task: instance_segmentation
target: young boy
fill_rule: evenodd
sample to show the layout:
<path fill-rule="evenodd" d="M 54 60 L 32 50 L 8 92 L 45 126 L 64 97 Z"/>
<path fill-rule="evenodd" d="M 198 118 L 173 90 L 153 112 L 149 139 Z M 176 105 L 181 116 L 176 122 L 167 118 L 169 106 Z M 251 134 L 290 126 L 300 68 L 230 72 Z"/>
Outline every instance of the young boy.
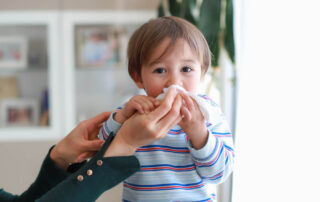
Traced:
<path fill-rule="evenodd" d="M 148 113 L 157 107 L 161 101 L 155 99 L 172 85 L 177 88 L 178 96 L 182 96 L 183 104 L 180 111 L 183 120 L 168 132 L 166 137 L 147 146 L 141 147 L 135 154 L 141 163 L 141 170 L 124 182 L 123 201 L 215 201 L 215 189 L 209 188 L 208 183 L 218 184 L 224 181 L 232 171 L 233 159 L 233 149 L 232 136 L 226 122 L 217 106 L 211 99 L 204 95 L 197 95 L 199 85 L 211 62 L 211 54 L 207 42 L 199 30 L 189 22 L 177 17 L 162 17 L 150 21 L 141 26 L 130 39 L 128 49 L 128 69 L 130 75 L 138 87 L 146 90 L 147 96 L 139 95 L 134 97 L 112 115 L 104 124 L 99 133 L 100 138 L 106 139 L 111 132 L 116 133 L 123 123 L 135 113 Z M 203 110 L 204 106 L 209 106 L 209 109 L 213 109 L 215 119 L 211 122 L 206 122 Z"/>

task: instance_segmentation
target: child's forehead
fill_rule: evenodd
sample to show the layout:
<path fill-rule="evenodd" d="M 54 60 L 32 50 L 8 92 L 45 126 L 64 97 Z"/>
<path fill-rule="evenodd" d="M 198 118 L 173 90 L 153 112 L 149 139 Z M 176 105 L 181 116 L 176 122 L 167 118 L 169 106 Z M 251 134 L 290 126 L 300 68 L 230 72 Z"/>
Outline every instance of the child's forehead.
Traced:
<path fill-rule="evenodd" d="M 150 64 L 159 62 L 160 61 L 165 57 L 171 54 L 173 50 L 181 48 L 181 53 L 182 55 L 185 51 L 185 49 L 189 48 L 189 50 L 191 50 L 193 56 L 196 57 L 197 60 L 200 60 L 199 54 L 197 54 L 196 50 L 192 48 L 188 42 L 185 39 L 181 38 L 174 39 L 167 37 L 165 38 L 155 46 L 150 48 L 150 53 L 148 57 L 147 59 L 146 57 L 146 64 Z"/>

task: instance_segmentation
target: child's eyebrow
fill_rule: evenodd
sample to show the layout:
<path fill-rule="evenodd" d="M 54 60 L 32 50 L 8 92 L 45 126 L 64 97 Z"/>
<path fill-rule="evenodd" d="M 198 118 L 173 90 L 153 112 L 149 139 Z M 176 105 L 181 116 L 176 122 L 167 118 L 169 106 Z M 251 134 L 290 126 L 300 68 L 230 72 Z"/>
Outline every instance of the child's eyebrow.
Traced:
<path fill-rule="evenodd" d="M 161 63 L 163 62 L 158 59 L 149 63 L 149 66 L 153 66 Z"/>

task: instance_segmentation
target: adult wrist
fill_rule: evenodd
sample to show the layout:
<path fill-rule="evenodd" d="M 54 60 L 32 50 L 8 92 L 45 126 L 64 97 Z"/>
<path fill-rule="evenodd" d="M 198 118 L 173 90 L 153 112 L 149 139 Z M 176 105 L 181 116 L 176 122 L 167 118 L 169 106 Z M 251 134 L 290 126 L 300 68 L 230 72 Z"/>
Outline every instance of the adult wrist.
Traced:
<path fill-rule="evenodd" d="M 61 157 L 63 156 L 61 152 L 57 146 L 56 144 L 53 149 L 51 151 L 49 155 L 51 159 L 56 165 L 59 168 L 64 170 L 68 170 L 67 169 L 69 165 L 70 164 Z"/>
<path fill-rule="evenodd" d="M 137 148 L 133 147 L 132 145 L 128 145 L 126 142 L 121 139 L 120 135 L 117 134 L 110 144 L 110 145 L 104 155 L 104 157 L 122 156 L 130 156 L 134 154 Z"/>

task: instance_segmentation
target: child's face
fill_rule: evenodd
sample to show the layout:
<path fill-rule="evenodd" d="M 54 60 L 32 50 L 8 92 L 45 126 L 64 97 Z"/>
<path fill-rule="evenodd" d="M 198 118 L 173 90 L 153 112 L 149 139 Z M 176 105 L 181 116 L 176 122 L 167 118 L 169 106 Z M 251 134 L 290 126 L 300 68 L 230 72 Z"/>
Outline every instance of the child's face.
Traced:
<path fill-rule="evenodd" d="M 202 76 L 201 65 L 199 59 L 195 53 L 191 49 L 186 41 L 182 39 L 178 39 L 174 45 L 163 55 L 162 55 L 170 42 L 170 38 L 165 38 L 154 51 L 150 58 L 149 62 L 142 66 L 141 73 L 141 78 L 135 81 L 139 88 L 144 88 L 148 96 L 156 97 L 163 92 L 163 88 L 166 88 L 174 84 L 181 86 L 189 92 L 193 93 L 197 93 L 198 88 L 200 84 Z"/>

